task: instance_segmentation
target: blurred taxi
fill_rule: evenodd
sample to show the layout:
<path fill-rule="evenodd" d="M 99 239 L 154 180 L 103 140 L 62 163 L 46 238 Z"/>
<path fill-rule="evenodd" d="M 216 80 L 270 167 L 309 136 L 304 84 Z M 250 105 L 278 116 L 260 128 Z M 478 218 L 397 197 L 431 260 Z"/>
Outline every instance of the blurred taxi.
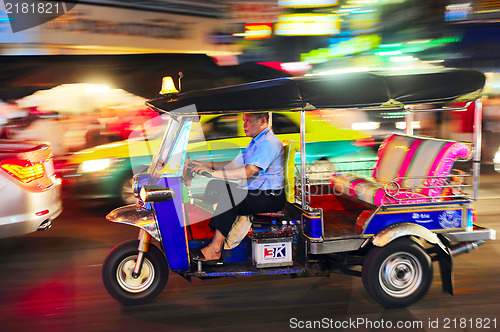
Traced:
<path fill-rule="evenodd" d="M 0 238 L 17 236 L 33 232 L 37 230 L 44 230 L 49 228 L 52 221 L 62 212 L 62 203 L 60 197 L 60 180 L 56 178 L 54 170 L 52 151 L 49 143 L 26 141 L 0 140 Z"/>
<path fill-rule="evenodd" d="M 154 152 L 158 149 L 164 129 L 169 121 L 165 120 L 164 126 L 156 126 L 154 130 L 138 130 L 134 133 L 135 137 L 128 140 L 98 146 L 74 153 L 60 171 L 65 183 L 70 189 L 74 197 L 84 199 L 110 199 L 125 204 L 132 204 L 136 202 L 132 189 L 132 179 L 133 175 L 147 170 Z M 327 171 L 324 175 L 326 179 L 334 172 L 330 164 L 361 158 L 372 161 L 375 155 L 372 149 L 365 145 L 371 141 L 365 136 L 356 131 L 344 129 L 332 126 L 331 122 L 312 114 L 306 117 L 306 150 L 307 156 L 306 161 L 312 169 Z M 248 145 L 250 138 L 244 135 L 242 117 L 231 114 L 202 116 L 199 123 L 193 123 L 189 145 L 187 150 L 190 158 L 202 161 L 220 161 L 233 159 Z M 271 119 L 272 127 L 278 138 L 285 140 L 300 141 L 300 114 L 293 112 L 273 112 Z M 150 128 L 146 124 L 143 128 Z"/>

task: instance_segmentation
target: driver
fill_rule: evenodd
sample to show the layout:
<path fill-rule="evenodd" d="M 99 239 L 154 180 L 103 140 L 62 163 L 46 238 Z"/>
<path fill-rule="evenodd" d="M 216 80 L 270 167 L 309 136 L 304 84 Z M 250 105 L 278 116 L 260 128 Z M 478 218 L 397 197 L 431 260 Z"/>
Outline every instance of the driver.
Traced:
<path fill-rule="evenodd" d="M 229 162 L 209 162 L 189 161 L 194 165 L 193 170 L 197 175 L 207 172 L 214 178 L 226 180 L 240 180 L 239 186 L 232 182 L 225 182 L 224 184 L 228 190 L 218 190 L 217 207 L 208 225 L 216 231 L 212 242 L 207 246 L 192 253 L 194 260 L 213 262 L 220 260 L 223 245 L 238 215 L 248 215 L 258 213 L 276 212 L 282 210 L 285 203 L 284 176 L 284 155 L 282 143 L 271 130 L 269 126 L 269 113 L 244 113 L 243 118 L 243 126 L 245 134 L 252 139 L 246 148 L 233 160 Z"/>

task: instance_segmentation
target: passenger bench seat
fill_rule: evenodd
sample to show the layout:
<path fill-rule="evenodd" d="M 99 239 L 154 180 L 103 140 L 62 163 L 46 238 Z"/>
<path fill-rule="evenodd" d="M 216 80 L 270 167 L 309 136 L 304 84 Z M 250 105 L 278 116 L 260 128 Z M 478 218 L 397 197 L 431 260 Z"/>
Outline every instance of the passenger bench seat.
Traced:
<path fill-rule="evenodd" d="M 371 178 L 367 178 L 356 174 L 334 174 L 330 179 L 331 186 L 338 192 L 376 206 L 386 204 L 428 202 L 430 197 L 440 196 L 443 190 L 442 186 L 445 182 L 445 177 L 450 174 L 454 163 L 458 159 L 465 159 L 469 157 L 472 151 L 470 144 L 454 141 L 415 136 L 393 134 L 386 139 L 380 147 L 377 154 L 378 159 Z M 417 188 L 414 190 L 397 190 L 396 185 L 402 188 Z M 393 197 L 387 195 L 387 191 L 394 190 Z M 434 176 L 443 176 L 443 178 L 429 178 Z M 435 188 L 422 188 L 432 186 Z"/>

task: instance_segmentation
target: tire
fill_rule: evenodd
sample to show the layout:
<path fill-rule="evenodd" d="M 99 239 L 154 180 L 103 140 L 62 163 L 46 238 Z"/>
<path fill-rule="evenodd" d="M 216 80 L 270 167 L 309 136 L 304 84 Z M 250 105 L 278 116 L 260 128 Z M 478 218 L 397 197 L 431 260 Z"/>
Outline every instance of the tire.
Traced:
<path fill-rule="evenodd" d="M 122 243 L 113 248 L 106 258 L 103 264 L 102 277 L 105 288 L 112 297 L 123 304 L 128 305 L 144 304 L 150 302 L 158 296 L 164 289 L 168 278 L 169 272 L 167 260 L 163 254 L 156 246 L 151 244 L 148 251 L 144 253 L 144 259 L 141 274 L 139 278 L 133 278 L 131 274 L 135 265 L 136 257 L 137 259 L 139 240 L 131 240 Z"/>
<path fill-rule="evenodd" d="M 421 246 L 415 242 L 407 238 L 401 238 L 394 241 L 383 247 L 375 247 L 371 248 L 366 257 L 362 268 L 362 278 L 365 289 L 373 299 L 386 308 L 402 308 L 410 305 L 421 299 L 427 292 L 432 282 L 433 274 L 433 268 L 431 259 Z"/>

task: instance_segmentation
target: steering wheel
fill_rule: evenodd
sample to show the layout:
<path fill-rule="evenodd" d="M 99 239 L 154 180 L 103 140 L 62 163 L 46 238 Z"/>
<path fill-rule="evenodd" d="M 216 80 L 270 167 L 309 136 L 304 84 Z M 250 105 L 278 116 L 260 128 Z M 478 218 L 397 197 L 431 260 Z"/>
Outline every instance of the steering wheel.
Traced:
<path fill-rule="evenodd" d="M 193 178 L 196 174 L 193 170 L 195 166 L 195 164 L 190 162 L 185 165 L 183 172 L 183 177 L 187 186 L 190 186 Z M 208 172 L 204 171 L 199 174 L 206 177 L 210 178 L 213 176 Z"/>

